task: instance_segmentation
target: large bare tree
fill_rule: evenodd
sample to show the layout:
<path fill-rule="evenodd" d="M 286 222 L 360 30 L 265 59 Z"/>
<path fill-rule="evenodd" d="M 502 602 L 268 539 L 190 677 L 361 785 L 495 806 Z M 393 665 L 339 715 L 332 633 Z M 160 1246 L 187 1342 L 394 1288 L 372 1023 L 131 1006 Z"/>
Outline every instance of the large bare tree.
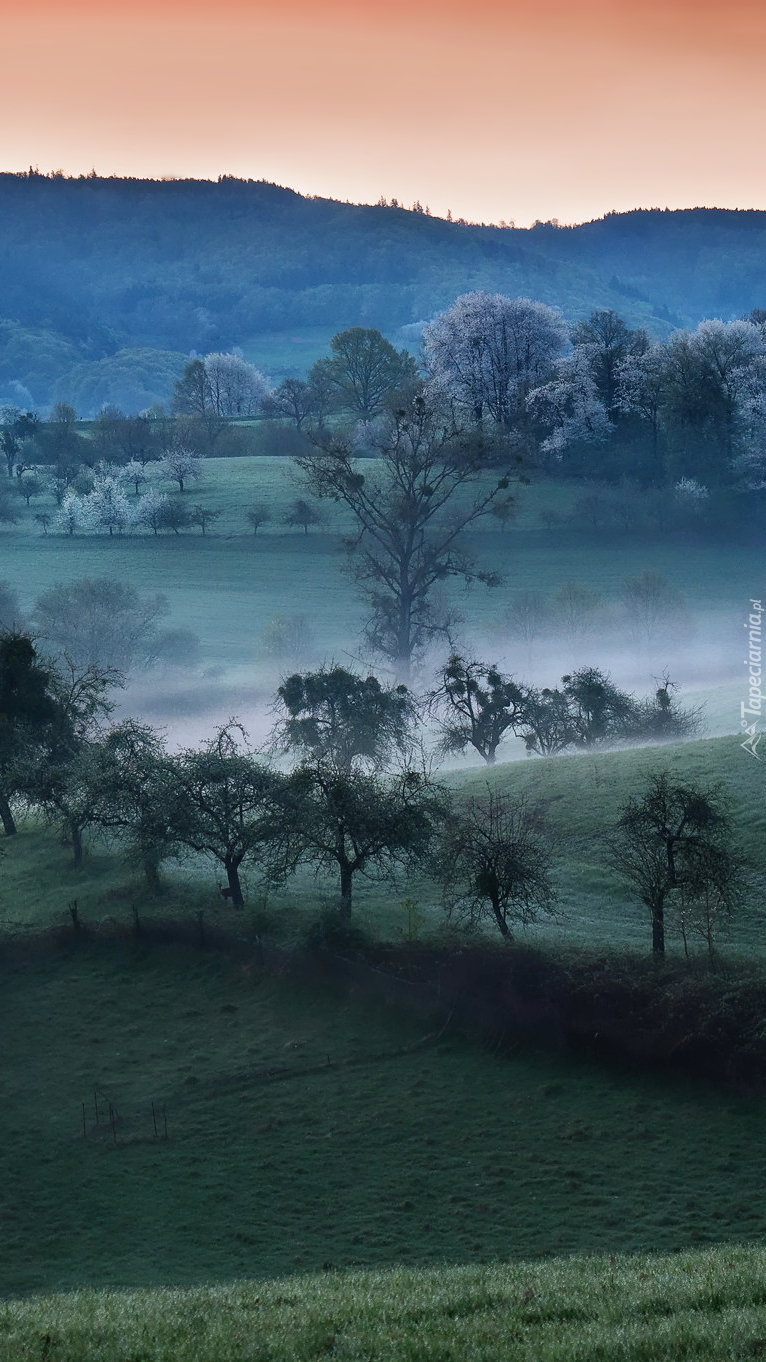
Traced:
<path fill-rule="evenodd" d="M 433 637 L 446 630 L 434 600 L 435 589 L 450 577 L 493 585 L 498 578 L 476 566 L 463 541 L 464 532 L 508 495 L 509 473 L 481 476 L 489 451 L 475 431 L 465 436 L 420 393 L 403 409 L 391 415 L 376 438 L 378 459 L 358 459 L 350 442 L 333 438 L 297 460 L 311 494 L 345 504 L 354 516 L 355 530 L 348 543 L 350 570 L 371 609 L 364 633 L 370 649 L 390 667 L 399 683 L 410 684 L 413 667 Z"/>

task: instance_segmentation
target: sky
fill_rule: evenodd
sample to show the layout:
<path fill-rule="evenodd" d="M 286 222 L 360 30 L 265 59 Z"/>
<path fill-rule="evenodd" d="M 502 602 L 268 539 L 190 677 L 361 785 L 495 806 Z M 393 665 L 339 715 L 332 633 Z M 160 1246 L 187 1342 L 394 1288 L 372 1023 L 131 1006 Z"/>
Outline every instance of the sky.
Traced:
<path fill-rule="evenodd" d="M 0 83 L 0 169 L 87 173 L 216 178 L 220 173 L 273 181 L 305 193 L 358 202 L 395 198 L 406 207 L 418 200 L 439 215 L 526 226 L 538 219 L 578 222 L 632 207 L 766 207 L 766 3 L 762 0 L 398 0 L 204 0 L 0 0 L 3 77 Z"/>

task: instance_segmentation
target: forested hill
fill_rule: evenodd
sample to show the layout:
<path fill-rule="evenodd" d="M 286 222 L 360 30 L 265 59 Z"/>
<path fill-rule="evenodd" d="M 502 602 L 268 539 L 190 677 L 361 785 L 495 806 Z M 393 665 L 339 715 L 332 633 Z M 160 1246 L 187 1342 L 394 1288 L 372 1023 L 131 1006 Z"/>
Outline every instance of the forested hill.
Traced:
<path fill-rule="evenodd" d="M 275 376 L 307 366 L 330 333 L 353 324 L 376 326 L 400 342 L 417 335 L 416 325 L 450 304 L 459 293 L 479 288 L 535 298 L 561 308 L 570 320 L 606 306 L 660 334 L 712 315 L 729 318 L 766 304 L 766 212 L 638 210 L 569 229 L 542 223 L 528 230 L 453 223 L 393 206 L 358 206 L 304 196 L 263 182 L 153 181 L 0 174 L 0 402 L 43 404 L 62 397 L 85 411 L 109 400 L 137 408 L 167 394 L 187 353 L 238 346 Z M 294 331 L 308 333 L 305 349 L 284 340 Z"/>

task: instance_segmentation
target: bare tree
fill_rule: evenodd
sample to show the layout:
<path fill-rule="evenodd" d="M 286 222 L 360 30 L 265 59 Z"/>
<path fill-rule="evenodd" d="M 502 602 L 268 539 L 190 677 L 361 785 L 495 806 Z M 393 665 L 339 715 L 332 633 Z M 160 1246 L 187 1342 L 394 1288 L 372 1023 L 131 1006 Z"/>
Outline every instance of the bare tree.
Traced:
<path fill-rule="evenodd" d="M 419 394 L 407 409 L 394 414 L 381 432 L 377 463 L 357 460 L 350 444 L 335 440 L 296 460 L 313 495 L 344 503 L 354 515 L 355 533 L 349 544 L 350 570 L 372 610 L 364 633 L 372 651 L 391 665 L 397 681 L 409 684 L 414 665 L 430 641 L 445 628 L 435 608 L 434 589 L 449 577 L 495 585 L 497 575 L 478 570 L 463 543 L 462 533 L 486 513 L 509 486 L 509 476 L 480 480 L 486 450 L 477 439 L 464 438 L 451 422 L 443 419 L 432 403 Z"/>
<path fill-rule="evenodd" d="M 272 513 L 268 505 L 263 502 L 257 502 L 252 504 L 245 514 L 253 530 L 255 536 L 261 526 L 272 520 Z"/>
<path fill-rule="evenodd" d="M 286 778 L 257 761 L 249 749 L 245 733 L 237 722 L 231 721 L 218 730 L 201 750 L 187 749 L 172 760 L 173 779 L 167 819 L 174 840 L 193 851 L 207 854 L 224 867 L 232 904 L 241 909 L 245 903 L 239 873 L 244 860 L 254 860 L 269 879 L 277 879 L 288 870 L 290 862 L 290 824 L 283 795 L 287 787 Z"/>
<path fill-rule="evenodd" d="M 424 860 L 435 832 L 445 814 L 445 795 L 424 773 L 410 769 L 383 776 L 357 766 L 342 768 L 321 760 L 304 761 L 291 777 L 295 798 L 295 817 L 302 858 L 318 870 L 335 870 L 339 880 L 339 917 L 347 923 L 352 915 L 352 894 L 355 875 L 385 879 L 397 868 L 408 868 Z"/>
<path fill-rule="evenodd" d="M 302 528 L 306 536 L 310 526 L 316 526 L 321 523 L 322 517 L 319 509 L 304 498 L 297 498 L 283 518 L 283 523 L 291 527 L 298 526 Z"/>
<path fill-rule="evenodd" d="M 487 786 L 486 795 L 472 798 L 448 816 L 438 851 L 439 876 L 442 882 L 445 908 L 450 918 L 474 928 L 488 918 L 506 939 L 511 938 L 513 925 L 529 925 L 542 915 L 555 912 L 556 895 L 551 876 L 553 844 L 539 811 L 528 807 L 523 800 L 516 802 Z"/>
<path fill-rule="evenodd" d="M 212 509 L 195 503 L 190 509 L 188 516 L 188 523 L 197 526 L 201 529 L 203 537 L 205 536 L 209 525 L 213 524 L 215 520 L 219 518 L 221 514 L 220 509 Z"/>

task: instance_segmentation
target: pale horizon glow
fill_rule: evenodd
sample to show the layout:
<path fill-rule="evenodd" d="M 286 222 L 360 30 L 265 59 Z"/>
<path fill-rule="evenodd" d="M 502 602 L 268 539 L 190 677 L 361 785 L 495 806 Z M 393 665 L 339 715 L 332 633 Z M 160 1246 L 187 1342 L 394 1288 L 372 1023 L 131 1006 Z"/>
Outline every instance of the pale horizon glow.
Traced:
<path fill-rule="evenodd" d="M 193 2 L 128 3 L 53 5 L 34 1 L 23 12 L 2 0 L 4 71 L 0 100 L 3 128 L 1 169 L 118 175 L 215 179 L 221 174 L 272 181 L 305 194 L 364 203 L 396 197 L 404 207 L 418 200 L 438 215 L 527 226 L 536 220 L 583 221 L 639 207 L 766 208 L 764 152 L 766 125 L 766 8 L 752 0 L 659 3 L 655 0 L 477 0 L 470 12 L 456 2 L 373 0 L 361 9 L 335 0 L 320 7 L 298 0 L 277 6 L 256 0 L 227 0 L 215 9 Z"/>

